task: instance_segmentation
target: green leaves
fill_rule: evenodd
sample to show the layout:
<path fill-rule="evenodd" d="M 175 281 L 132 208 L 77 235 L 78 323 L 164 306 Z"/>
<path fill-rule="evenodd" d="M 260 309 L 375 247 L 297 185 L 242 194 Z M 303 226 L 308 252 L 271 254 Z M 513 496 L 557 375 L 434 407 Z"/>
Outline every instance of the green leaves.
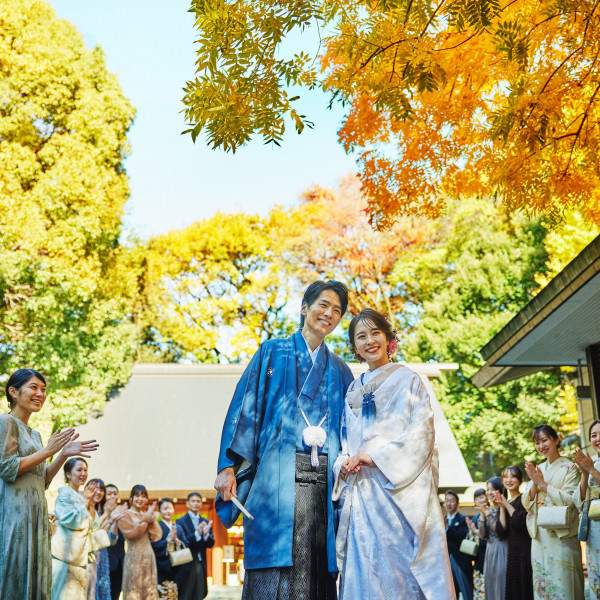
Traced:
<path fill-rule="evenodd" d="M 129 269 L 129 250 L 120 245 L 122 212 L 129 192 L 123 161 L 129 149 L 126 136 L 135 112 L 123 95 L 116 78 L 106 70 L 102 50 L 87 51 L 80 36 L 70 23 L 58 20 L 47 3 L 28 0 L 6 0 L 0 13 L 0 254 L 0 374 L 28 365 L 45 373 L 50 379 L 50 409 L 39 414 L 45 429 L 74 423 L 84 421 L 90 410 L 100 410 L 108 392 L 128 379 L 131 360 L 136 348 L 136 332 L 133 318 L 136 290 L 135 269 Z"/>

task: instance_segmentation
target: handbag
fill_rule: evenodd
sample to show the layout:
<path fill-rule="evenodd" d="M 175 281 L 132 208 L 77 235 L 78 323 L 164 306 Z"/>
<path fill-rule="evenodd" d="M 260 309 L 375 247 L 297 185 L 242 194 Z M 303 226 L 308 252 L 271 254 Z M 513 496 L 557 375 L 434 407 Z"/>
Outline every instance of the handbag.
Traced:
<path fill-rule="evenodd" d="M 471 556 L 475 556 L 478 554 L 479 546 L 479 542 L 468 538 L 464 538 L 461 542 L 459 549 L 461 552 Z"/>
<path fill-rule="evenodd" d="M 171 566 L 174 567 L 189 563 L 193 560 L 192 554 L 190 549 L 186 547 L 168 553 Z"/>
<path fill-rule="evenodd" d="M 568 506 L 543 506 L 539 508 L 537 522 L 538 526 L 550 529 L 569 529 L 568 516 Z"/>
<path fill-rule="evenodd" d="M 97 551 L 109 547 L 111 544 L 109 536 L 106 530 L 103 529 L 91 530 L 91 543 L 92 551 Z"/>

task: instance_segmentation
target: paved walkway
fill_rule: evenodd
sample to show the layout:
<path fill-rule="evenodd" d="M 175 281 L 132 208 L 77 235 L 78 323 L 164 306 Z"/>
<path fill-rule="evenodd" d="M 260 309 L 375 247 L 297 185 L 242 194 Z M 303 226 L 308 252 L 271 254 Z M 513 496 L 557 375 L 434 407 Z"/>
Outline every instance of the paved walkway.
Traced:
<path fill-rule="evenodd" d="M 240 600 L 242 596 L 242 586 L 211 586 L 209 593 L 206 600 Z"/>

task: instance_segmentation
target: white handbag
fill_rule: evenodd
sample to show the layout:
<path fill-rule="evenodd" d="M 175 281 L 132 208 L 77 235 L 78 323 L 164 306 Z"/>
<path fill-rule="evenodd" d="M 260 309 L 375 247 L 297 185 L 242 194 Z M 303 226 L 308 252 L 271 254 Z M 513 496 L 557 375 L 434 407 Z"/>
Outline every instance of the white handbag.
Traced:
<path fill-rule="evenodd" d="M 538 526 L 550 529 L 569 529 L 568 514 L 568 506 L 543 506 L 539 508 L 538 513 L 537 522 Z"/>
<path fill-rule="evenodd" d="M 174 567 L 189 563 L 193 560 L 193 558 L 190 549 L 186 547 L 169 553 L 169 558 L 171 566 Z"/>
<path fill-rule="evenodd" d="M 591 500 L 589 505 L 588 514 L 588 519 L 596 521 L 600 520 L 600 500 L 596 499 L 597 500 Z"/>
<path fill-rule="evenodd" d="M 479 546 L 478 540 L 473 540 L 466 538 L 462 540 L 459 548 L 460 552 L 467 554 L 471 556 L 476 556 L 478 552 Z"/>

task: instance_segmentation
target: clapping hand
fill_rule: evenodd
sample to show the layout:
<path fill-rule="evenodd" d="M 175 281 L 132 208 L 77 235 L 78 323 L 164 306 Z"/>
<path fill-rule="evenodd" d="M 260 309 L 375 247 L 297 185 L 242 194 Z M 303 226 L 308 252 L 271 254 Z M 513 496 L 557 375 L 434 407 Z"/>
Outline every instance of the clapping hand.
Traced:
<path fill-rule="evenodd" d="M 203 537 L 207 537 L 211 532 L 212 525 L 213 521 L 203 521 L 199 523 L 197 530 L 199 535 Z"/>
<path fill-rule="evenodd" d="M 494 499 L 497 504 L 505 508 L 507 508 L 509 504 L 507 499 L 503 494 L 498 491 L 496 491 L 495 497 Z"/>
<path fill-rule="evenodd" d="M 147 509 L 143 514 L 142 512 L 142 514 L 147 522 L 150 523 L 154 522 L 156 519 L 155 513 L 157 504 L 155 500 Z"/>
<path fill-rule="evenodd" d="M 538 488 L 544 485 L 545 481 L 541 469 L 532 462 L 525 462 L 525 469 L 529 477 Z"/>
<path fill-rule="evenodd" d="M 83 498 L 85 503 L 89 508 L 93 504 L 93 500 L 99 488 L 99 485 L 97 481 L 92 481 L 84 488 L 83 493 Z"/>
<path fill-rule="evenodd" d="M 129 508 L 127 503 L 124 503 L 124 504 L 117 507 L 110 513 L 110 519 L 115 522 L 122 518 L 127 513 L 128 509 Z"/>
<path fill-rule="evenodd" d="M 112 511 L 116 508 L 118 500 L 117 496 L 113 496 L 107 500 L 104 507 L 104 512 L 107 513 L 112 513 Z"/>
<path fill-rule="evenodd" d="M 76 433 L 72 435 L 62 450 L 62 457 L 67 458 L 75 456 L 79 456 L 87 458 L 91 456 L 86 452 L 93 452 L 100 446 L 96 442 L 96 440 L 76 441 L 80 434 Z M 75 430 L 69 430 L 73 432 Z"/>
<path fill-rule="evenodd" d="M 579 448 L 576 448 L 573 455 L 573 459 L 577 466 L 583 471 L 589 474 L 594 468 L 594 462 L 588 453 L 585 452 Z"/>
<path fill-rule="evenodd" d="M 52 456 L 64 448 L 72 439 L 76 431 L 72 428 L 70 428 L 62 431 L 58 431 L 53 433 L 49 439 L 46 448 L 45 448 L 51 457 Z"/>

